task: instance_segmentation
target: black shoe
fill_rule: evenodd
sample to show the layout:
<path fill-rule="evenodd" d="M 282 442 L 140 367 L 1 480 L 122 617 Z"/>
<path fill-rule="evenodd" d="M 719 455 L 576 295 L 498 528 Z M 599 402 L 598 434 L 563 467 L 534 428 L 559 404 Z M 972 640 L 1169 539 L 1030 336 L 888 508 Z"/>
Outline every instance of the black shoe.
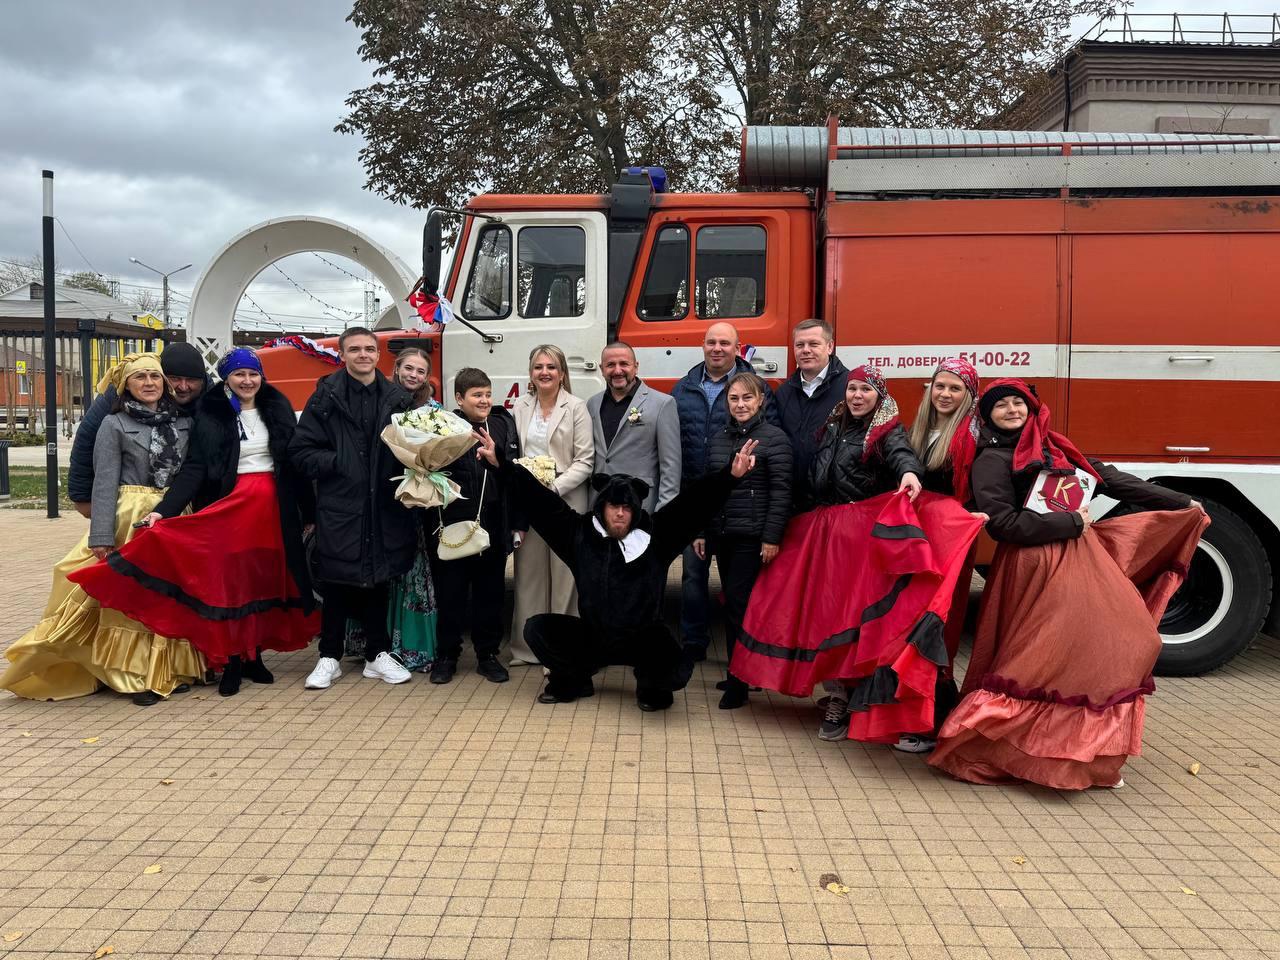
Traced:
<path fill-rule="evenodd" d="M 637 691 L 637 704 L 640 710 L 647 712 L 655 712 L 668 709 L 673 705 L 674 697 L 670 691 L 656 690 L 647 690 L 645 691 Z"/>
<path fill-rule="evenodd" d="M 731 676 L 725 683 L 724 692 L 719 703 L 719 709 L 726 710 L 739 708 L 747 704 L 749 696 L 749 688 L 746 683 Z"/>
<path fill-rule="evenodd" d="M 508 670 L 499 662 L 496 656 L 490 655 L 479 660 L 477 666 L 477 672 L 487 680 L 494 683 L 503 683 L 509 680 Z"/>
<path fill-rule="evenodd" d="M 433 684 L 446 684 L 452 681 L 456 672 L 456 661 L 452 660 L 437 660 L 432 667 L 430 675 L 430 682 Z"/>
<path fill-rule="evenodd" d="M 252 661 L 248 662 L 243 665 L 243 674 L 244 678 L 256 683 L 263 684 L 272 684 L 274 681 L 274 675 L 267 669 L 259 656 Z"/>
<path fill-rule="evenodd" d="M 537 697 L 537 702 L 545 704 L 565 703 L 572 702 L 577 699 L 593 697 L 595 693 L 594 682 L 589 679 L 580 687 L 574 696 L 564 697 L 552 693 L 549 686 Z"/>
<path fill-rule="evenodd" d="M 721 680 L 715 684 L 715 689 L 721 691 L 729 690 L 729 680 Z M 762 692 L 762 688 L 758 686 L 752 686 L 748 688 L 750 692 Z M 820 704 L 825 710 L 825 703 L 820 703 Z"/>
<path fill-rule="evenodd" d="M 219 694 L 224 697 L 228 697 L 238 694 L 241 686 L 242 672 L 242 664 L 239 657 L 231 657 L 225 667 L 219 685 Z"/>
<path fill-rule="evenodd" d="M 160 695 L 154 691 L 148 690 L 142 692 L 136 693 L 132 696 L 133 704 L 140 706 L 147 706 L 154 705 L 162 699 Z"/>
<path fill-rule="evenodd" d="M 190 684 L 183 682 L 176 685 L 172 692 L 174 694 L 182 694 L 190 692 L 191 688 Z"/>
<path fill-rule="evenodd" d="M 204 683 L 209 684 L 215 682 L 218 678 L 217 672 L 212 669 L 206 669 L 204 677 Z"/>

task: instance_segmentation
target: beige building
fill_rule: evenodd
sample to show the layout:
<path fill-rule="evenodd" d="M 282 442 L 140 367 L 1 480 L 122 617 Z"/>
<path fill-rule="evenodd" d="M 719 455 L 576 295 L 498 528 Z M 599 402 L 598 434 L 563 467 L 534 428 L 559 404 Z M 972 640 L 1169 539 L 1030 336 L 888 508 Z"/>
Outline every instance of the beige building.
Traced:
<path fill-rule="evenodd" d="M 1028 95 L 1014 110 L 1021 129 L 1088 131 L 1234 134 L 1280 136 L 1280 18 L 1272 16 L 1129 15 L 1102 23 L 1068 51 L 1043 89 Z"/>

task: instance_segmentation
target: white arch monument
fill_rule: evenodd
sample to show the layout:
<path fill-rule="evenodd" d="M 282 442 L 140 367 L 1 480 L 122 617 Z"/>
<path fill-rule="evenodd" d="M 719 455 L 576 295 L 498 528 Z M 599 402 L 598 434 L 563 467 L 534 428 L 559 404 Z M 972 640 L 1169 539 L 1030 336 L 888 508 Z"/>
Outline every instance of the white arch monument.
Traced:
<path fill-rule="evenodd" d="M 377 326 L 410 327 L 417 315 L 405 301 L 417 277 L 398 256 L 345 223 L 321 217 L 295 216 L 267 220 L 238 234 L 217 252 L 196 282 L 187 319 L 187 339 L 200 350 L 210 367 L 231 346 L 234 316 L 246 289 L 259 273 L 278 260 L 299 253 L 316 252 L 345 257 L 369 269 L 386 288 L 393 304 L 379 319 Z"/>

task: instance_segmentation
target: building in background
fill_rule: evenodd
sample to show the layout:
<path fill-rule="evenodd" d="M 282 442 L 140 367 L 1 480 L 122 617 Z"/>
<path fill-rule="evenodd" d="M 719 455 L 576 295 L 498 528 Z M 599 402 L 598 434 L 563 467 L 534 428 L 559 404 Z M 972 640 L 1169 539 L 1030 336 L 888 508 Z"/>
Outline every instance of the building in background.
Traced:
<path fill-rule="evenodd" d="M 1003 125 L 1019 129 L 1280 136 L 1280 15 L 1121 14 L 1100 23 L 1066 53 L 1042 88 L 1029 93 L 1009 112 Z"/>

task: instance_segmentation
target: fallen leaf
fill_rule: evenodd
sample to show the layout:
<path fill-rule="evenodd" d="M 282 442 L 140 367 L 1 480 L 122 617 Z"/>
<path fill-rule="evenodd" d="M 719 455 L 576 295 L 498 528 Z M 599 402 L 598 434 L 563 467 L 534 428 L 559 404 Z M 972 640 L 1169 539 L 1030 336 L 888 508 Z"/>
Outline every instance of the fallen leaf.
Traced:
<path fill-rule="evenodd" d="M 251 882 L 260 884 L 268 882 L 274 878 L 272 876 L 261 875 L 251 878 Z"/>
<path fill-rule="evenodd" d="M 143 871 L 143 875 L 152 875 L 160 873 L 162 870 L 162 866 L 158 864 L 154 864 L 147 867 Z"/>
<path fill-rule="evenodd" d="M 1023 865 L 1027 863 L 1027 859 L 1022 856 L 1017 856 L 1012 858 L 1010 862 L 1017 865 Z"/>
<path fill-rule="evenodd" d="M 29 738 L 32 737 L 32 733 L 29 731 L 22 731 L 20 735 L 25 738 Z"/>
<path fill-rule="evenodd" d="M 846 896 L 850 891 L 849 887 L 841 883 L 832 882 L 826 885 L 826 889 L 832 893 L 841 896 Z"/>
<path fill-rule="evenodd" d="M 110 945 L 104 945 L 97 950 L 94 954 L 95 960 L 101 960 L 101 958 L 107 955 L 112 954 L 115 952 L 114 946 Z"/>
<path fill-rule="evenodd" d="M 167 778 L 160 781 L 161 785 L 171 785 L 176 781 Z"/>
<path fill-rule="evenodd" d="M 80 741 L 83 744 L 94 744 L 100 741 L 100 737 L 95 736 L 93 737 L 85 738 Z"/>
<path fill-rule="evenodd" d="M 24 935 L 24 931 L 15 930 L 4 933 L 3 938 L 4 942 L 9 943 L 15 942 Z"/>
<path fill-rule="evenodd" d="M 1189 896 L 1197 896 L 1196 891 L 1188 887 L 1184 886 L 1181 889 L 1182 893 Z"/>
<path fill-rule="evenodd" d="M 203 695 L 196 695 L 191 698 L 191 699 L 196 700 L 203 700 L 207 698 Z"/>
<path fill-rule="evenodd" d="M 1189 773 L 1194 776 L 1198 776 L 1202 765 L 1197 761 L 1190 764 L 1188 768 L 1187 767 Z"/>

